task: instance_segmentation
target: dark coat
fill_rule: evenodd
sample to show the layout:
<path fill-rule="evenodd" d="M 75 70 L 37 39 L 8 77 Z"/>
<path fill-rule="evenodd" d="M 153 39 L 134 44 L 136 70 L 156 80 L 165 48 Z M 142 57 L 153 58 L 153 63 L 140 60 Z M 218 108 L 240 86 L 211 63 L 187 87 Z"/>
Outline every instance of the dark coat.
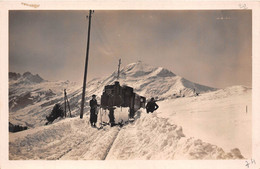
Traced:
<path fill-rule="evenodd" d="M 159 107 L 156 103 L 155 101 L 149 101 L 146 106 L 147 113 L 152 112 L 153 112 L 159 108 Z"/>
<path fill-rule="evenodd" d="M 91 109 L 96 109 L 98 105 L 97 102 L 97 100 L 95 100 L 91 99 L 90 101 L 90 105 Z"/>
<path fill-rule="evenodd" d="M 97 105 L 97 100 L 92 100 L 94 99 L 90 100 L 90 108 L 91 106 L 90 113 L 90 122 L 92 123 L 96 123 L 97 121 L 97 116 L 96 111 L 98 104 Z"/>

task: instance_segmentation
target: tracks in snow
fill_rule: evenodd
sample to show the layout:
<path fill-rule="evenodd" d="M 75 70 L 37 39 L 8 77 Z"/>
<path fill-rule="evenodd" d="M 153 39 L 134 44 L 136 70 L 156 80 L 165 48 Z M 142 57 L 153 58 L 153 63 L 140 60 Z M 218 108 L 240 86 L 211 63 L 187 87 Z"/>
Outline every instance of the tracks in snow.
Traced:
<path fill-rule="evenodd" d="M 120 131 L 120 129 L 119 127 L 117 134 L 115 135 L 113 140 L 110 145 L 109 145 L 107 150 L 106 153 L 105 153 L 103 158 L 102 159 L 102 160 L 106 160 L 106 158 L 108 155 L 114 143 L 117 138 L 118 135 Z"/>
<path fill-rule="evenodd" d="M 105 160 L 109 153 L 111 148 L 112 148 L 115 141 L 121 129 L 116 127 L 110 128 L 110 126 L 107 126 L 107 127 L 101 130 L 97 130 L 92 128 L 88 130 L 89 134 L 84 136 L 86 137 L 79 144 L 75 145 L 69 150 L 64 153 L 59 159 L 62 160 L 67 160 L 65 159 L 72 160 Z"/>

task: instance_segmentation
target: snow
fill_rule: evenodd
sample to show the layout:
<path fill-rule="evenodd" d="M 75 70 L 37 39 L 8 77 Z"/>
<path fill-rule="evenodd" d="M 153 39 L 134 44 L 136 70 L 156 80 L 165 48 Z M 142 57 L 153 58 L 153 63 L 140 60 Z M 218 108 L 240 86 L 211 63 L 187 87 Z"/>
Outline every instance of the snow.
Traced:
<path fill-rule="evenodd" d="M 76 83 L 67 81 L 65 82 L 61 81 L 59 82 L 45 82 L 34 84 L 21 84 L 19 85 L 10 83 L 9 96 L 9 107 L 10 105 L 9 120 L 10 122 L 17 125 L 21 125 L 30 127 L 41 126 L 46 123 L 46 116 L 49 115 L 55 103 L 63 104 L 64 97 L 63 90 L 67 88 L 68 98 L 80 87 Z M 72 102 L 73 107 L 74 106 L 74 102 Z"/>
<path fill-rule="evenodd" d="M 11 160 L 20 159 L 27 160 L 25 159 L 65 160 L 120 160 L 149 159 L 153 160 L 172 159 L 232 159 L 243 158 L 238 149 L 234 149 L 226 154 L 221 148 L 194 138 L 186 137 L 182 131 L 182 127 L 169 123 L 167 119 L 157 117 L 157 114 L 147 114 L 142 111 L 140 111 L 136 118 L 136 121 L 124 126 L 123 128 L 106 126 L 102 129 L 98 130 L 89 126 L 88 122 L 89 118 L 87 117 L 82 119 L 78 118 L 68 118 L 49 126 L 38 127 L 17 133 L 10 133 L 9 152 L 10 152 L 9 157 Z"/>
<path fill-rule="evenodd" d="M 192 159 L 240 159 L 244 157 L 250 158 L 252 154 L 251 149 L 252 132 L 251 134 L 252 116 L 252 89 L 244 86 L 234 86 L 223 89 L 212 88 L 191 82 L 161 67 L 152 67 L 141 62 L 137 62 L 127 66 L 120 71 L 120 84 L 133 87 L 135 92 L 147 98 L 154 97 L 158 99 L 159 109 L 153 114 L 148 114 L 142 109 L 137 112 L 136 119 L 133 123 L 128 123 L 128 108 L 116 108 L 115 113 L 115 121 L 126 123 L 122 128 L 106 126 L 102 129 L 98 130 L 89 126 L 89 108 L 88 103 L 92 94 L 96 94 L 98 102 L 105 85 L 112 84 L 116 81 L 116 70 L 111 76 L 104 78 L 97 78 L 87 83 L 84 119 L 79 119 L 82 88 L 74 82 L 66 81 L 53 82 L 45 81 L 38 83 L 17 83 L 22 77 L 14 74 L 14 80 L 9 80 L 9 122 L 15 125 L 26 126 L 30 129 L 16 133 L 9 133 L 9 159 L 51 159 L 56 160 L 60 159 L 77 160 L 137 160 L 141 159 L 145 160 Z M 59 118 L 49 125 L 45 127 L 46 119 L 54 105 L 58 103 L 64 106 L 64 90 L 66 88 L 73 118 Z M 108 111 L 99 110 L 98 121 L 108 121 Z"/>
<path fill-rule="evenodd" d="M 92 159 L 101 159 L 105 156 L 107 148 L 112 140 L 114 135 L 118 132 L 118 128 L 113 128 L 109 130 L 102 130 L 98 131 L 94 128 L 91 128 L 88 122 L 88 118 L 81 119 L 77 118 L 70 119 L 66 119 L 58 122 L 52 125 L 48 126 L 39 127 L 34 129 L 28 130 L 18 133 L 10 133 L 10 140 L 9 147 L 10 154 L 9 159 L 44 159 L 48 160 L 57 159 L 85 159 L 83 160 Z"/>
<path fill-rule="evenodd" d="M 173 73 L 168 70 L 161 67 L 155 68 L 145 64 L 141 62 L 137 62 L 129 65 L 122 69 L 120 73 L 120 83 L 131 86 L 141 95 L 148 97 L 158 96 L 159 99 L 163 99 L 171 97 L 182 96 L 195 96 L 194 90 L 198 93 L 202 93 L 217 90 L 214 88 L 197 84 L 189 81 Z M 111 82 L 116 81 L 115 77 L 116 71 L 105 81 Z"/>
<path fill-rule="evenodd" d="M 41 78 L 38 74 L 34 75 L 30 72 L 26 72 L 21 76 L 19 73 L 17 74 L 13 72 L 9 72 L 9 78 L 13 84 L 17 85 L 22 84 L 35 84 L 40 83 L 45 81 L 45 80 Z"/>
<path fill-rule="evenodd" d="M 46 122 L 46 116 L 49 115 L 54 105 L 59 102 L 64 108 L 64 97 L 63 90 L 66 89 L 73 117 L 79 115 L 82 88 L 74 82 L 66 81 L 50 82 L 52 81 L 45 81 L 38 83 L 28 82 L 29 79 L 25 80 L 29 83 L 23 83 L 24 79 L 25 78 L 21 77 L 16 80 L 9 80 L 9 103 L 10 107 L 9 120 L 13 124 L 31 127 L 43 126 Z M 127 85 L 134 88 L 135 92 L 148 98 L 158 95 L 158 99 L 163 99 L 174 98 L 177 96 L 195 96 L 194 89 L 200 93 L 217 90 L 216 89 L 194 83 L 174 74 L 168 70 L 161 67 L 152 67 L 141 62 L 139 62 L 130 64 L 121 70 L 120 81 L 121 85 Z M 103 79 L 97 78 L 87 83 L 86 94 L 86 101 L 88 102 L 91 98 L 91 94 L 96 94 L 99 100 L 105 85 L 113 84 L 116 79 L 116 71 L 110 76 Z M 88 104 L 85 104 L 85 110 L 88 111 Z M 34 75 L 30 74 L 30 77 Z"/>
<path fill-rule="evenodd" d="M 252 132 L 251 134 L 252 116 L 252 96 L 251 89 L 241 86 L 234 86 L 225 89 L 221 89 L 217 91 L 203 94 L 198 97 L 194 97 L 174 99 L 167 100 L 157 103 L 160 107 L 158 111 L 158 116 L 169 119 L 174 124 L 182 126 L 186 134 L 193 137 L 202 139 L 203 140 L 220 146 L 226 151 L 235 147 L 239 148 L 244 156 L 249 158 L 252 154 L 251 149 Z M 247 106 L 247 112 L 245 111 Z"/>
<path fill-rule="evenodd" d="M 209 144 L 197 139 L 186 137 L 185 136 L 182 130 L 182 127 L 169 123 L 167 119 L 162 118 L 158 118 L 156 114 L 148 114 L 142 113 L 141 117 L 132 125 L 128 125 L 122 128 L 112 147 L 107 158 L 109 160 L 152 160 L 193 159 L 218 159 L 241 158 L 241 156 L 238 149 L 234 149 L 230 152 L 226 153 L 220 148 L 214 145 Z"/>

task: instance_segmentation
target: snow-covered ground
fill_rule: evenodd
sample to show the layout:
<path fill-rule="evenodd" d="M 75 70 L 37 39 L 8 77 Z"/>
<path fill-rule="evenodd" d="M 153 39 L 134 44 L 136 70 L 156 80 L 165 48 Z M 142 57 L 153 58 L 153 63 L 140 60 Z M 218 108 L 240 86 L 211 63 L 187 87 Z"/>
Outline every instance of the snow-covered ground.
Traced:
<path fill-rule="evenodd" d="M 9 121 L 16 125 L 26 125 L 30 129 L 16 133 L 9 133 L 9 159 L 66 159 L 70 160 L 79 159 L 85 160 L 90 159 L 100 160 L 127 159 L 156 159 L 160 160 L 173 159 L 239 159 L 243 157 L 250 158 L 252 154 L 251 150 L 252 132 L 252 110 L 251 101 L 252 89 L 241 86 L 235 86 L 222 89 L 216 89 L 191 82 L 161 67 L 155 68 L 139 62 L 128 65 L 121 70 L 120 84 L 133 87 L 135 92 L 146 97 L 158 96 L 159 109 L 152 114 L 147 114 L 142 108 L 137 114 L 135 122 L 126 124 L 122 128 L 105 126 L 101 131 L 89 126 L 89 107 L 87 101 L 85 105 L 84 119 L 79 118 L 82 87 L 72 82 L 48 82 L 36 75 L 20 76 L 14 73 L 14 78 L 9 81 Z M 72 111 L 73 118 L 55 120 L 52 124 L 45 126 L 46 118 L 56 103 L 64 105 L 63 90 L 67 89 L 68 97 Z M 96 94 L 98 102 L 105 85 L 113 84 L 116 79 L 116 71 L 111 76 L 101 79 L 94 79 L 87 84 L 86 94 L 86 100 L 90 100 L 92 94 Z M 116 121 L 128 121 L 128 109 L 118 109 L 115 112 Z M 102 121 L 108 121 L 108 112 L 99 111 L 103 113 Z M 97 119 L 101 120 L 100 114 Z"/>
<path fill-rule="evenodd" d="M 192 138 L 185 136 L 182 130 L 182 127 L 169 123 L 167 119 L 157 117 L 157 114 L 147 114 L 143 111 L 138 113 L 135 122 L 127 124 L 121 128 L 116 126 L 116 127 L 105 126 L 103 129 L 98 130 L 89 126 L 88 122 L 89 118 L 86 116 L 82 120 L 77 117 L 73 118 L 68 118 L 49 126 L 39 127 L 17 133 L 10 133 L 9 152 L 9 159 L 13 160 L 18 159 L 33 159 L 62 160 L 113 160 L 154 159 L 158 160 L 173 159 L 236 159 L 243 158 L 238 149 L 233 149 L 229 152 L 224 152 L 222 148 L 203 141 L 199 139 Z"/>
<path fill-rule="evenodd" d="M 89 159 L 104 159 L 106 155 L 107 149 L 110 145 L 113 139 L 118 132 L 118 128 L 106 129 L 97 131 L 95 128 L 91 128 L 88 122 L 88 118 L 81 119 L 77 118 L 68 119 L 60 121 L 52 125 L 40 127 L 18 133 L 10 133 L 9 154 L 9 159 L 45 159 L 49 160 L 56 159 L 54 160 L 63 159 L 71 159 L 69 160 L 82 159 L 86 160 Z"/>
<path fill-rule="evenodd" d="M 158 103 L 160 107 L 158 111 L 158 116 L 168 119 L 171 123 L 182 126 L 186 135 L 201 139 L 204 141 L 220 146 L 227 151 L 235 147 L 240 149 L 242 154 L 247 158 L 251 157 L 252 127 L 252 90 L 248 88 L 240 86 L 234 86 L 229 88 L 223 89 L 213 92 L 203 94 L 198 97 L 178 98 L 179 99 L 166 100 Z"/>

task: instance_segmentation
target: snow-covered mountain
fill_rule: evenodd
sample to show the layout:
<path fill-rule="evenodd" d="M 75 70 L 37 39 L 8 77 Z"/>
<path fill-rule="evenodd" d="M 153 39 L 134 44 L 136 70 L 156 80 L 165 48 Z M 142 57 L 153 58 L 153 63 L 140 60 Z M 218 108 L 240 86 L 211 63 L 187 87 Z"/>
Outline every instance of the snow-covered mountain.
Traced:
<path fill-rule="evenodd" d="M 30 129 L 16 133 L 9 133 L 9 159 L 16 159 L 88 159 L 98 160 L 111 159 L 156 159 L 160 160 L 171 159 L 239 159 L 251 156 L 251 112 L 251 101 L 252 89 L 244 86 L 233 86 L 222 89 L 216 89 L 191 82 L 161 67 L 153 67 L 140 62 L 127 65 L 120 72 L 119 84 L 133 87 L 135 92 L 148 98 L 157 97 L 159 108 L 154 114 L 148 114 L 142 109 L 138 112 L 134 123 L 126 125 L 121 129 L 116 127 L 112 128 L 108 126 L 101 130 L 94 129 L 88 124 L 89 116 L 84 115 L 83 120 L 78 117 L 80 110 L 82 87 L 74 82 L 66 81 L 53 82 L 44 80 L 38 75 L 33 75 L 28 72 L 22 75 L 15 73 L 9 73 L 9 121 L 13 125 L 27 126 Z M 46 118 L 50 113 L 54 105 L 58 103 L 64 106 L 64 89 L 66 89 L 72 112 L 74 118 L 60 119 L 55 120 L 51 125 L 45 126 Z M 107 77 L 94 79 L 87 83 L 86 94 L 86 104 L 90 99 L 92 94 L 96 94 L 99 101 L 105 85 L 112 84 L 117 80 L 117 70 Z M 128 113 L 128 109 L 115 109 L 115 115 L 116 121 L 121 121 Z M 107 112 L 98 115 L 98 120 L 108 121 Z M 85 113 L 89 113 L 89 105 L 85 104 Z"/>
<path fill-rule="evenodd" d="M 38 75 L 34 75 L 29 72 L 27 72 L 22 75 L 18 73 L 10 72 L 9 75 L 9 122 L 15 125 L 18 125 L 30 127 L 45 125 L 44 124 L 46 117 L 50 112 L 53 106 L 57 103 L 62 103 L 63 99 L 63 90 L 67 88 L 67 92 L 75 91 L 75 88 L 79 88 L 75 82 L 63 81 L 52 82 L 43 79 Z"/>
<path fill-rule="evenodd" d="M 56 103 L 60 103 L 63 107 L 64 101 L 64 97 L 63 90 L 66 89 L 71 107 L 72 115 L 75 116 L 79 114 L 80 102 L 81 100 L 82 88 L 74 82 L 66 81 L 53 82 L 44 80 L 38 75 L 34 75 L 29 72 L 27 72 L 22 75 L 13 72 L 9 74 L 9 99 L 10 121 L 13 124 L 21 125 L 31 127 L 44 125 L 46 121 L 46 117 L 51 111 L 51 110 Z M 191 82 L 181 77 L 176 75 L 170 71 L 161 67 L 152 67 L 141 62 L 137 62 L 128 65 L 120 70 L 120 84 L 130 86 L 134 88 L 135 92 L 148 98 L 153 97 L 160 99 L 194 96 L 198 93 L 203 93 L 216 90 L 216 89 Z M 87 84 L 86 93 L 86 100 L 91 99 L 91 94 L 96 94 L 99 100 L 105 85 L 113 84 L 117 79 L 117 70 L 109 76 L 104 78 L 97 78 L 92 80 Z M 89 106 L 85 103 L 86 108 L 85 109 L 87 113 Z"/>
<path fill-rule="evenodd" d="M 143 63 L 139 61 L 140 62 L 130 64 L 123 68 L 120 72 L 120 80 L 119 80 L 122 85 L 128 85 L 134 87 L 135 91 L 139 94 L 144 96 L 148 98 L 153 97 L 158 97 L 158 99 L 173 98 L 177 97 L 190 96 L 194 96 L 198 93 L 203 93 L 216 90 L 215 88 L 210 87 L 194 83 L 186 79 L 179 76 L 164 68 L 160 67 L 153 67 Z M 104 80 L 98 82 L 101 83 L 108 84 L 116 81 L 117 72 L 115 71 L 113 74 Z"/>
<path fill-rule="evenodd" d="M 26 72 L 21 75 L 20 73 L 10 72 L 9 73 L 9 80 L 11 84 L 11 85 L 28 84 L 34 84 L 44 82 L 45 80 L 38 75 L 39 74 L 34 75 L 30 72 Z"/>

